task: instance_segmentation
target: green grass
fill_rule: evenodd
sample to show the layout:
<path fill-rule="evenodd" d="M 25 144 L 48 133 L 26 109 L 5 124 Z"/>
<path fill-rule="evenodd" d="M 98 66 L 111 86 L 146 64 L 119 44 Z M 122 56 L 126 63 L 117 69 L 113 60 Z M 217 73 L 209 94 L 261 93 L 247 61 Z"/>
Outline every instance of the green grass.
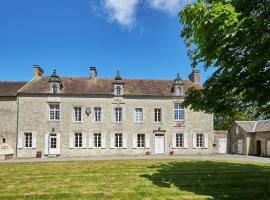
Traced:
<path fill-rule="evenodd" d="M 122 199 L 127 200 L 138 199 L 236 199 L 250 199 L 255 200 L 270 199 L 270 164 L 263 164 L 216 161 L 163 160 L 135 160 L 133 161 L 83 161 L 61 162 L 33 163 L 22 163 L 0 164 L 0 199 L 8 200 L 11 199 L 47 199 Z"/>

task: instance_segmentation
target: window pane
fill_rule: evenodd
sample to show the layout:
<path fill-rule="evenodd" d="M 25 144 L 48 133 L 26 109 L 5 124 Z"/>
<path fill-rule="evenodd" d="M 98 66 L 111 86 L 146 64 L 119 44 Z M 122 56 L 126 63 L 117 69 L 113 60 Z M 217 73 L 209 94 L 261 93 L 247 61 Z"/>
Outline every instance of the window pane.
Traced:
<path fill-rule="evenodd" d="M 122 108 L 115 108 L 115 118 L 116 122 L 122 122 Z"/>
<path fill-rule="evenodd" d="M 100 107 L 96 107 L 94 108 L 95 112 L 95 117 L 94 117 L 96 122 L 99 121 L 101 121 L 101 108 Z"/>
<path fill-rule="evenodd" d="M 141 108 L 135 108 L 135 119 L 136 123 L 142 123 L 143 121 L 143 109 Z"/>

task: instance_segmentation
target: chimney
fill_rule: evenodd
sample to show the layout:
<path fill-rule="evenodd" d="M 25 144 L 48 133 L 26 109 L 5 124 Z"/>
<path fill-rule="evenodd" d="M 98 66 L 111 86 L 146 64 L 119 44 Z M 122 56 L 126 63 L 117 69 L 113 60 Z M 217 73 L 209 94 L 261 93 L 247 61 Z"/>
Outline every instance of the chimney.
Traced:
<path fill-rule="evenodd" d="M 40 67 L 37 65 L 33 65 L 33 70 L 34 68 L 33 74 L 34 78 L 37 78 L 42 76 L 44 72 L 44 70 Z"/>
<path fill-rule="evenodd" d="M 96 77 L 97 76 L 97 72 L 96 67 L 92 66 L 90 68 L 90 79 L 94 80 Z"/>
<path fill-rule="evenodd" d="M 192 70 L 192 72 L 189 76 L 189 80 L 197 84 L 200 84 L 200 71 L 198 70 Z"/>

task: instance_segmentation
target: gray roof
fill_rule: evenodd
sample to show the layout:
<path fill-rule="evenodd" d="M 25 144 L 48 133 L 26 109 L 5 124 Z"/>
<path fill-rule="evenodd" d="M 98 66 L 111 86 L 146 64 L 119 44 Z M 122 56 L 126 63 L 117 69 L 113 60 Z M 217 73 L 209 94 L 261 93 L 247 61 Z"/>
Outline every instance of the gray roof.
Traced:
<path fill-rule="evenodd" d="M 261 120 L 257 121 L 235 121 L 235 123 L 247 132 L 253 133 L 256 132 L 264 132 L 269 131 L 270 133 L 270 120 Z"/>

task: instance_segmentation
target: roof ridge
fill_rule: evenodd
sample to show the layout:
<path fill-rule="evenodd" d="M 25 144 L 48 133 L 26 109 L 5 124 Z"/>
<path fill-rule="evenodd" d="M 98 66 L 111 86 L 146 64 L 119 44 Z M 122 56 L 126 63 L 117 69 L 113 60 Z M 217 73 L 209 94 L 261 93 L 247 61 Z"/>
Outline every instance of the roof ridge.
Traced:
<path fill-rule="evenodd" d="M 256 121 L 254 126 L 252 132 L 255 132 L 258 122 Z"/>
<path fill-rule="evenodd" d="M 0 80 L 1 83 L 26 83 L 29 81 L 19 81 L 5 80 Z"/>

